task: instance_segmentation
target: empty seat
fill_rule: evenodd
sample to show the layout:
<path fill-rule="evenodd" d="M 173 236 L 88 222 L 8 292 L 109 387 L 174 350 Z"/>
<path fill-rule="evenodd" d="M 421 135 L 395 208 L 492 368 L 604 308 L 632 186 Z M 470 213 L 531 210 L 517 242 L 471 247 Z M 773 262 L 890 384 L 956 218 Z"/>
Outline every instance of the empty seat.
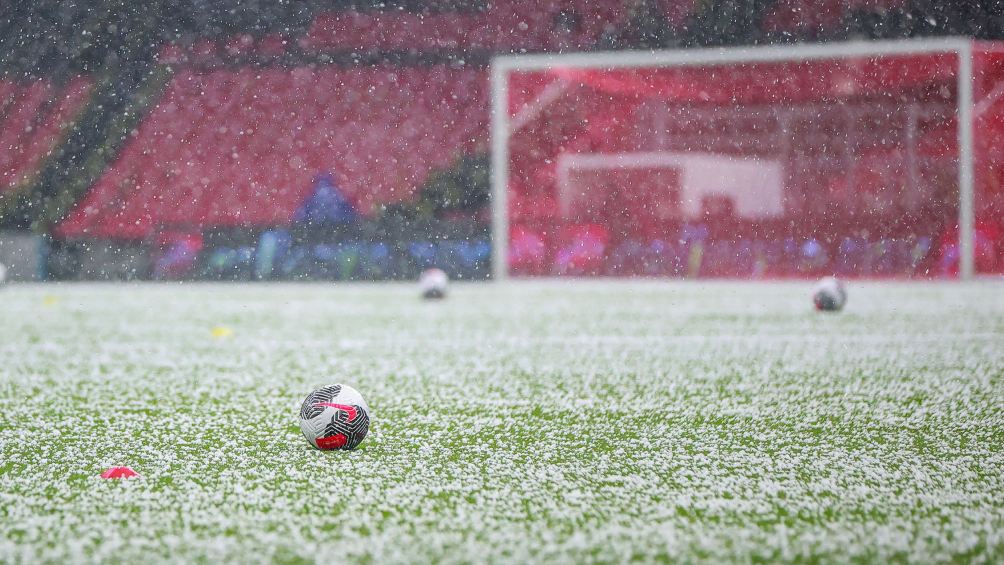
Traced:
<path fill-rule="evenodd" d="M 84 107 L 92 87 L 90 79 L 77 76 L 59 87 L 46 80 L 36 80 L 26 84 L 0 81 L 0 193 L 18 185 L 37 172 L 44 158 L 52 151 L 63 133 Z"/>
<path fill-rule="evenodd" d="M 410 67 L 383 65 L 357 68 L 319 67 L 217 70 L 200 73 L 185 71 L 175 76 L 157 107 L 153 109 L 118 158 L 57 230 L 66 237 L 88 234 L 108 237 L 143 238 L 162 225 L 209 226 L 286 224 L 312 187 L 312 180 L 319 171 L 332 171 L 346 197 L 364 214 L 385 203 L 412 198 L 431 170 L 448 166 L 460 155 L 486 143 L 488 114 L 485 71 L 436 66 Z"/>

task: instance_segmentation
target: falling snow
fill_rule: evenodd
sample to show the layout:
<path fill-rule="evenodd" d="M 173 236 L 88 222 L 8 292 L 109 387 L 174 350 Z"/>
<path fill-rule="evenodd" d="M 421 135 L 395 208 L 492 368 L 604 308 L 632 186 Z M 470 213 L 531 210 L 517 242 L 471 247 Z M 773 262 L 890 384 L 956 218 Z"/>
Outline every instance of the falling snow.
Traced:
<path fill-rule="evenodd" d="M 499 561 L 750 560 L 996 560 L 1004 549 L 1004 355 L 1004 300 L 995 285 L 852 283 L 848 306 L 840 315 L 813 312 L 808 283 L 581 283 L 456 284 L 445 302 L 423 302 L 413 285 L 97 286 L 9 287 L 1 295 L 7 315 L 0 339 L 0 561 L 283 560 L 331 555 L 389 562 L 485 560 Z M 299 432 L 297 413 L 306 392 L 332 382 L 350 383 L 364 393 L 373 411 L 373 431 L 355 452 L 323 453 L 310 448 Z M 110 465 L 130 465 L 142 478 L 109 482 L 97 476 Z M 212 336 L 222 326 L 232 331 L 224 340 Z"/>

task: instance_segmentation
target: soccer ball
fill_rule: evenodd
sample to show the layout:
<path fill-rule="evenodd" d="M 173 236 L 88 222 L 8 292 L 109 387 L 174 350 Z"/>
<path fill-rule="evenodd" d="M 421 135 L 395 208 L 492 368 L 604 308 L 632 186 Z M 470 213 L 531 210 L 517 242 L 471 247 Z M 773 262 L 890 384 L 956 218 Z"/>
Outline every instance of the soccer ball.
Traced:
<path fill-rule="evenodd" d="M 367 435 L 369 428 L 369 409 L 361 394 L 353 388 L 346 385 L 335 384 L 312 391 L 305 399 L 300 409 L 300 425 L 302 433 L 310 444 L 320 450 L 353 449 L 359 445 Z"/>
<path fill-rule="evenodd" d="M 813 291 L 813 302 L 817 310 L 834 312 L 842 309 L 847 301 L 847 293 L 845 287 L 839 280 L 834 277 L 825 277 L 816 284 Z"/>
<path fill-rule="evenodd" d="M 423 299 L 440 299 L 446 296 L 448 280 L 448 276 L 443 270 L 436 268 L 431 268 L 424 271 L 419 278 L 419 285 Z"/>

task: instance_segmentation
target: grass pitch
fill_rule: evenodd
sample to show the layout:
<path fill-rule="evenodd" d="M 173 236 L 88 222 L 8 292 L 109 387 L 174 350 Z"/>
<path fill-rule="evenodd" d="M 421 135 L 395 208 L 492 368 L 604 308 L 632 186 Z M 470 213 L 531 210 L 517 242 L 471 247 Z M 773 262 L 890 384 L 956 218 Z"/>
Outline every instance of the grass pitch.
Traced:
<path fill-rule="evenodd" d="M 459 285 L 443 303 L 421 303 L 413 285 L 10 285 L 0 293 L 0 562 L 104 560 L 117 562 L 178 561 L 571 562 L 642 560 L 703 561 L 998 561 L 1004 560 L 1004 287 L 1000 284 L 851 284 L 848 308 L 835 316 L 811 311 L 808 283 L 694 283 L 581 281 Z M 300 436 L 296 417 L 299 404 L 311 388 L 339 381 L 364 393 L 374 414 L 371 434 L 355 452 L 318 453 Z M 108 482 L 97 475 L 110 465 L 131 465 L 143 478 Z"/>

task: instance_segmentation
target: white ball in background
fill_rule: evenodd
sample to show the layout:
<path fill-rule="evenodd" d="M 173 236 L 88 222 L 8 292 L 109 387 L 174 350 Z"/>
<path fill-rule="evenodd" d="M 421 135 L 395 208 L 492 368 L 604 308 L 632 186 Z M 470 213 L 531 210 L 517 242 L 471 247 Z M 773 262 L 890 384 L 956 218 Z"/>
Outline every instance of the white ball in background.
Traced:
<path fill-rule="evenodd" d="M 825 277 L 818 282 L 814 287 L 812 296 L 814 305 L 817 310 L 822 311 L 834 312 L 839 311 L 844 307 L 847 301 L 847 293 L 845 287 L 839 280 L 834 277 Z"/>
<path fill-rule="evenodd" d="M 447 292 L 448 278 L 447 274 L 443 270 L 436 268 L 431 268 L 426 270 L 420 275 L 419 282 L 420 290 L 423 298 L 430 299 L 440 299 L 445 297 Z"/>

